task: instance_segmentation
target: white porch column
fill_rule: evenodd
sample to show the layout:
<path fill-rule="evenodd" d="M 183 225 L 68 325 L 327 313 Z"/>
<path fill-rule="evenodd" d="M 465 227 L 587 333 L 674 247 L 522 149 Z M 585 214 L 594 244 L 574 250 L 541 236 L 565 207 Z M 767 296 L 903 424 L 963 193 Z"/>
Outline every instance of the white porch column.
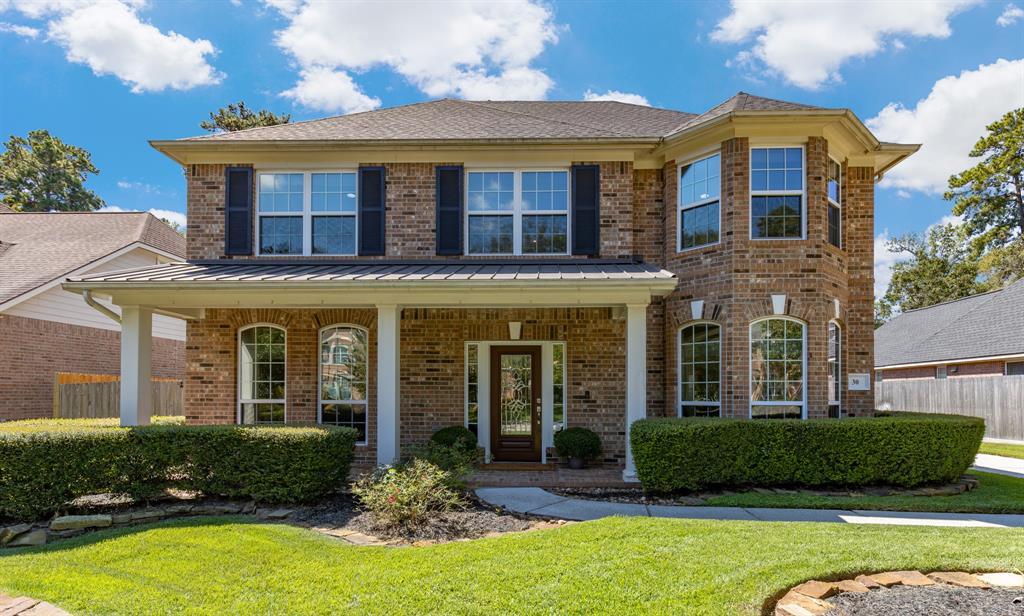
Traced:
<path fill-rule="evenodd" d="M 121 311 L 120 400 L 120 425 L 126 426 L 150 425 L 152 407 L 151 384 L 152 310 L 137 306 L 123 306 Z"/>
<path fill-rule="evenodd" d="M 391 464 L 399 458 L 399 348 L 401 307 L 396 305 L 378 305 L 377 334 L 377 464 Z"/>
<path fill-rule="evenodd" d="M 627 309 L 626 390 L 626 464 L 623 474 L 624 481 L 637 481 L 636 470 L 630 444 L 631 423 L 646 417 L 646 398 L 647 388 L 646 384 L 647 366 L 646 343 L 646 314 L 647 304 L 628 304 Z"/>

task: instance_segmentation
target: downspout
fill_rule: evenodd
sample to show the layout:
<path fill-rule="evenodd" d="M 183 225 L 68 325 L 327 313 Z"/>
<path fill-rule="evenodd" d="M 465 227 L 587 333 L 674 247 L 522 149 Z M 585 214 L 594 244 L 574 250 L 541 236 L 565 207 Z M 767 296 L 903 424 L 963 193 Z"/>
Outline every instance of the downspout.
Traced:
<path fill-rule="evenodd" d="M 119 324 L 121 323 L 121 318 L 117 313 L 96 301 L 93 297 L 90 290 L 86 289 L 81 293 L 86 304 Z"/>

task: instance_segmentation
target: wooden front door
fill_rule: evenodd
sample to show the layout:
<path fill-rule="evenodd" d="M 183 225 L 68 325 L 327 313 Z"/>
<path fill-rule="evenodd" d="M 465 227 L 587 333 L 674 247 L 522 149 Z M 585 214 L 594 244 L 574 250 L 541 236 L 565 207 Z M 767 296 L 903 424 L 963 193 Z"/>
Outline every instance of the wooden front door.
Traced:
<path fill-rule="evenodd" d="M 510 461 L 541 462 L 541 346 L 491 346 L 490 404 L 491 452 L 495 461 Z"/>

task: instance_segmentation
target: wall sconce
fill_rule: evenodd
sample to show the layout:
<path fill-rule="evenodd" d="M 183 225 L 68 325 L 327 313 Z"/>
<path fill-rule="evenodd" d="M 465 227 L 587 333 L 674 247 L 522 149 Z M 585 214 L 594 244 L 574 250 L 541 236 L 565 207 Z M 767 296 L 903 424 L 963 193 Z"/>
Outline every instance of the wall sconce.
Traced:
<path fill-rule="evenodd" d="M 522 324 L 521 322 L 509 322 L 508 325 L 509 332 L 509 336 L 510 340 L 520 340 L 521 336 Z"/>

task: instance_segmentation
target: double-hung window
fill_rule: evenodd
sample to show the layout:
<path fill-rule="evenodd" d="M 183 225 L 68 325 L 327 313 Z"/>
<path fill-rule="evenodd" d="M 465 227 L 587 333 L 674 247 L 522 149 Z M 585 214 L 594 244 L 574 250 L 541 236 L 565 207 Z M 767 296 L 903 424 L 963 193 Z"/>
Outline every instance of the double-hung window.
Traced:
<path fill-rule="evenodd" d="M 239 331 L 239 422 L 245 424 L 285 423 L 286 418 L 286 334 L 284 329 L 270 325 L 253 325 Z"/>
<path fill-rule="evenodd" d="M 751 417 L 756 419 L 791 418 L 803 418 L 805 406 L 806 340 L 804 323 L 786 318 L 769 318 L 752 323 L 750 329 Z"/>
<path fill-rule="evenodd" d="M 751 237 L 755 239 L 800 239 L 804 237 L 805 208 L 804 203 L 804 151 L 802 147 L 758 147 L 751 150 Z"/>
<path fill-rule="evenodd" d="M 679 167 L 678 216 L 678 250 L 684 250 L 714 244 L 719 241 L 720 225 L 720 155 L 716 154 Z"/>
<path fill-rule="evenodd" d="M 367 439 L 367 372 L 368 352 L 367 331 L 363 328 L 337 324 L 320 330 L 320 346 L 319 421 L 324 424 L 352 427 L 358 432 L 357 442 L 365 443 Z"/>
<path fill-rule="evenodd" d="M 257 243 L 260 255 L 355 255 L 357 247 L 356 235 L 357 199 L 357 176 L 355 172 L 325 172 L 262 172 L 258 174 L 257 214 Z"/>
<path fill-rule="evenodd" d="M 566 255 L 569 248 L 569 172 L 564 170 L 494 170 L 490 171 L 469 171 L 467 180 L 467 252 L 471 255 Z"/>
<path fill-rule="evenodd" d="M 717 324 L 701 322 L 680 329 L 679 341 L 679 417 L 720 417 L 720 328 Z"/>
<path fill-rule="evenodd" d="M 842 248 L 842 217 L 841 213 L 842 201 L 842 166 L 836 161 L 829 157 L 828 166 L 827 197 L 828 201 L 828 242 L 838 248 Z"/>

